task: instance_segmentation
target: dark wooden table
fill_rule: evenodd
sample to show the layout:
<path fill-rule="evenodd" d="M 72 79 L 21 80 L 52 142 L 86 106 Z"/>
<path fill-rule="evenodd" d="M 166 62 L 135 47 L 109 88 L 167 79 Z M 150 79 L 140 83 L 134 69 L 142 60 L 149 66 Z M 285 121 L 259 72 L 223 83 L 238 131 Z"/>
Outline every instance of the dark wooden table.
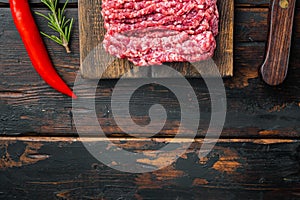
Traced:
<path fill-rule="evenodd" d="M 201 145 L 209 119 L 209 96 L 201 79 L 189 80 L 197 95 L 202 113 L 201 123 L 196 141 L 185 154 L 169 167 L 152 173 L 140 174 L 123 173 L 105 166 L 92 157 L 84 147 L 77 135 L 71 112 L 72 107 L 70 99 L 56 92 L 44 83 L 33 69 L 12 21 L 7 0 L 0 0 L 0 136 L 0 199 L 7 199 L 140 199 L 284 199 L 300 199 L 300 193 L 300 47 L 300 6 L 299 1 L 296 11 L 293 39 L 288 77 L 284 84 L 277 87 L 271 87 L 263 83 L 258 73 L 258 69 L 262 63 L 264 54 L 268 27 L 268 0 L 235 0 L 235 69 L 233 78 L 224 79 L 227 95 L 228 107 L 226 123 L 220 140 L 206 159 L 199 160 L 196 149 Z M 99 122 L 107 135 L 113 138 L 116 143 L 125 148 L 132 148 L 145 145 L 159 146 L 167 138 L 174 136 L 175 132 L 172 128 L 180 119 L 177 100 L 171 95 L 167 95 L 163 87 L 144 86 L 133 98 L 132 114 L 142 124 L 147 122 L 147 110 L 151 103 L 160 102 L 164 103 L 168 109 L 173 109 L 164 129 L 155 139 L 141 140 L 126 140 L 126 135 L 119 130 L 110 113 L 110 99 L 116 80 L 109 80 L 100 82 L 96 100 Z M 71 87 L 80 65 L 79 60 L 77 2 L 73 0 L 68 9 L 68 15 L 74 17 L 76 22 L 74 29 L 71 48 L 74 52 L 70 55 L 65 54 L 64 49 L 45 39 L 46 44 L 58 72 Z M 36 0 L 32 1 L 33 10 L 44 11 L 44 7 Z M 38 26 L 44 31 L 49 31 L 44 20 L 37 17 Z M 143 165 L 155 165 L 155 162 L 145 161 Z M 92 138 L 87 138 L 86 142 L 93 142 Z M 146 96 L 151 101 L 144 101 Z"/>

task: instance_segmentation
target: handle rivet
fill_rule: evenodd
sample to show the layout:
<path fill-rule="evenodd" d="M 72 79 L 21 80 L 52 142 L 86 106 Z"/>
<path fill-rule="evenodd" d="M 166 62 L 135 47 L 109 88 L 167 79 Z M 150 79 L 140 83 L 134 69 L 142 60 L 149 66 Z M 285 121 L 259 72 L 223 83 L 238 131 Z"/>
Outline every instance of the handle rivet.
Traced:
<path fill-rule="evenodd" d="M 289 1 L 287 0 L 280 0 L 279 4 L 281 8 L 285 9 L 288 8 L 289 4 Z"/>

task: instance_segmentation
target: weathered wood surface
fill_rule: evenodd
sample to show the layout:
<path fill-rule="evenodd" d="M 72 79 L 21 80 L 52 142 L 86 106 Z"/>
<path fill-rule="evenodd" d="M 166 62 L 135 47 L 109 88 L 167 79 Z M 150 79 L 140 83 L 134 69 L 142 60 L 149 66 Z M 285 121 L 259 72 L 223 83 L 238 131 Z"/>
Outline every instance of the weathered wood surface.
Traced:
<path fill-rule="evenodd" d="M 238 5 L 242 4 L 244 6 L 265 6 L 271 1 L 267 0 L 235 0 L 235 3 Z M 7 7 L 9 0 L 0 0 L 0 2 L 2 5 L 6 5 Z M 40 0 L 29 0 L 30 3 L 36 4 L 40 4 Z M 77 4 L 78 0 L 69 0 L 70 4 Z M 65 0 L 60 0 L 60 4 L 61 3 L 65 2 Z M 298 5 L 300 5 L 299 3 Z"/>
<path fill-rule="evenodd" d="M 133 175 L 112 170 L 95 160 L 86 150 L 77 138 L 61 136 L 77 136 L 71 113 L 71 100 L 54 91 L 41 80 L 32 67 L 13 24 L 8 7 L 7 0 L 0 0 L 0 136 L 0 199 L 138 199 L 253 199 L 299 199 L 300 187 L 299 160 L 300 144 L 299 140 L 300 102 L 300 1 L 297 1 L 297 6 L 289 70 L 287 79 L 284 84 L 277 87 L 270 87 L 263 83 L 258 73 L 258 69 L 263 60 L 268 27 L 267 22 L 268 0 L 236 0 L 235 19 L 235 65 L 234 78 L 224 79 L 228 101 L 228 113 L 222 138 L 208 157 L 200 162 L 196 155 L 196 149 L 200 147 L 201 138 L 186 153 L 168 168 L 152 173 Z M 147 109 L 151 103 L 161 102 L 172 112 L 161 137 L 175 135 L 171 125 L 177 124 L 180 118 L 176 99 L 163 88 L 154 86 L 142 87 L 133 99 L 132 115 L 139 117 L 140 123 L 147 121 Z M 48 40 L 45 41 L 58 72 L 71 87 L 79 68 L 79 48 L 78 25 L 76 21 L 71 46 L 73 53 L 68 56 L 62 48 Z M 110 110 L 110 98 L 116 81 L 100 81 L 96 104 L 98 117 L 107 135 L 123 136 L 115 125 Z M 202 138 L 209 119 L 209 99 L 203 81 L 190 79 L 198 98 L 202 116 L 198 136 Z M 132 149 L 151 144 L 151 141 L 135 140 L 128 141 L 124 138 L 114 138 L 115 142 L 123 147 Z M 72 3 L 68 9 L 68 14 L 77 20 L 77 3 Z M 49 30 L 41 18 L 37 18 L 38 25 L 44 32 Z M 34 9 L 44 12 L 37 0 L 32 0 Z M 154 145 L 159 145 L 165 139 L 157 140 Z M 150 101 L 145 103 L 143 92 Z M 61 137 L 35 137 L 44 135 Z M 27 136 L 14 138 L 13 135 L 22 135 Z M 91 100 L 88 94 L 85 99 Z"/>
<path fill-rule="evenodd" d="M 216 145 L 211 153 L 204 159 L 198 160 L 197 151 L 203 141 L 199 140 L 192 145 L 188 151 L 169 167 L 151 173 L 139 174 L 123 173 L 109 168 L 100 163 L 89 154 L 78 139 L 72 138 L 3 138 L 0 142 L 0 181 L 0 199 L 11 199 L 15 197 L 22 199 L 101 199 L 109 200 L 124 199 L 132 200 L 155 199 L 204 199 L 253 199 L 257 200 L 268 199 L 300 199 L 300 175 L 299 170 L 300 142 L 296 140 L 253 139 L 233 140 L 222 140 Z M 119 139 L 115 139 L 116 145 L 129 150 L 136 150 L 141 149 L 145 146 L 160 147 L 163 140 L 149 141 Z M 140 161 L 140 165 L 150 166 L 155 164 L 155 159 L 151 161 Z M 97 141 L 94 138 L 85 142 Z M 100 140 L 95 144 L 103 145 Z M 165 157 L 160 160 L 169 159 Z"/>
<path fill-rule="evenodd" d="M 81 59 L 80 71 L 83 77 L 89 79 L 113 79 L 122 77 L 126 72 L 132 69 L 135 66 L 126 59 L 119 59 L 103 52 L 104 51 L 102 47 L 98 48 L 102 41 L 106 32 L 104 27 L 104 23 L 101 14 L 101 8 L 102 0 L 79 0 L 78 3 L 79 18 L 80 46 L 80 61 Z M 215 51 L 215 55 L 213 59 L 216 65 L 218 66 L 220 74 L 225 77 L 233 75 L 233 36 L 234 14 L 234 0 L 229 0 L 225 1 L 218 1 L 218 7 L 220 15 L 219 33 L 216 39 L 218 45 Z M 202 77 L 193 66 L 187 62 L 180 62 L 178 63 L 170 63 L 169 65 L 174 68 L 184 76 L 189 77 Z M 140 74 L 134 70 L 128 75 L 125 77 L 132 78 L 138 78 L 157 77 L 157 73 L 149 67 L 147 67 L 148 73 L 144 74 Z M 167 77 L 173 77 L 168 73 L 164 73 L 163 70 L 159 74 L 161 78 L 163 73 Z M 85 58 L 92 57 L 92 60 Z"/>
<path fill-rule="evenodd" d="M 228 102 L 228 110 L 223 137 L 289 137 L 294 138 L 299 136 L 299 115 L 300 89 L 299 85 L 300 67 L 299 61 L 300 41 L 300 14 L 299 9 L 296 10 L 294 34 L 291 55 L 290 68 L 286 82 L 278 87 L 270 87 L 264 84 L 258 73 L 258 68 L 262 63 L 264 54 L 268 28 L 267 23 L 268 7 L 258 7 L 252 8 L 245 6 L 236 8 L 235 45 L 235 77 L 225 80 Z M 1 8 L 0 27 L 6 27 L 0 29 L 0 99 L 1 103 L 0 128 L 0 135 L 77 135 L 72 119 L 71 108 L 71 100 L 54 91 L 41 80 L 32 67 L 13 24 L 8 8 Z M 166 129 L 161 132 L 163 136 L 171 136 L 175 134 L 171 127 L 180 120 L 177 100 L 170 95 L 166 94 L 164 88 L 148 86 L 143 88 L 134 98 L 136 106 L 132 109 L 132 114 L 140 117 L 141 121 L 147 120 L 147 109 L 149 105 L 145 102 L 143 93 L 149 93 L 150 102 L 158 102 L 163 96 L 168 107 L 173 111 L 167 124 Z M 71 87 L 79 67 L 78 23 L 75 24 L 71 47 L 73 54 L 67 55 L 61 47 L 46 39 L 45 40 L 54 63 L 59 73 Z M 110 108 L 110 97 L 116 81 L 100 81 L 100 93 L 96 96 L 97 112 L 101 125 L 108 135 L 114 134 L 119 135 L 120 131 L 115 125 L 111 115 L 106 115 Z M 198 137 L 204 136 L 205 130 L 210 119 L 209 114 L 209 98 L 202 80 L 195 80 L 191 79 L 190 82 L 195 90 L 199 100 L 199 104 L 202 109 L 202 125 L 199 129 Z M 67 13 L 77 20 L 77 8 L 69 8 Z M 37 18 L 38 25 L 44 31 L 48 31 L 42 18 Z"/>

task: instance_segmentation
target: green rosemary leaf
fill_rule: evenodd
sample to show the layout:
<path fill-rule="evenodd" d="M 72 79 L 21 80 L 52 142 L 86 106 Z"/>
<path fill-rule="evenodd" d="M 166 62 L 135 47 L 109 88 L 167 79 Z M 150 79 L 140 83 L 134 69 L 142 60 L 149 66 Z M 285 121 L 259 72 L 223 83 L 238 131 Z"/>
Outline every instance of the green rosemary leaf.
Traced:
<path fill-rule="evenodd" d="M 41 34 L 48 38 L 61 45 L 62 45 L 62 41 L 58 38 L 56 36 L 52 35 L 51 36 L 43 32 L 41 32 Z"/>
<path fill-rule="evenodd" d="M 66 0 L 66 1 L 62 9 L 62 11 L 63 13 L 65 9 L 69 0 Z"/>
<path fill-rule="evenodd" d="M 51 35 L 51 39 L 61 45 L 64 43 L 56 36 L 52 35 Z"/>
<path fill-rule="evenodd" d="M 71 32 L 73 24 L 74 19 L 72 18 L 69 24 L 69 31 L 67 36 L 67 40 L 70 41 Z"/>
<path fill-rule="evenodd" d="M 58 0 L 41 0 L 41 2 L 47 6 L 50 11 L 51 12 L 47 15 L 40 13 L 36 12 L 36 14 L 48 20 L 48 27 L 56 32 L 57 32 L 58 36 L 52 35 L 51 36 L 45 33 L 41 32 L 41 34 L 59 44 L 65 47 L 67 53 L 70 53 L 69 44 L 73 22 L 74 19 L 67 19 L 65 15 L 65 9 L 69 1 L 67 0 L 64 4 L 62 8 L 58 8 Z"/>
<path fill-rule="evenodd" d="M 65 35 L 67 36 L 68 32 L 68 27 L 65 27 L 64 32 Z M 66 37 L 66 38 L 67 38 L 67 37 Z"/>
<path fill-rule="evenodd" d="M 63 27 L 64 28 L 67 24 L 69 20 L 70 19 L 66 20 L 65 15 L 62 19 L 61 23 L 61 27 Z"/>
<path fill-rule="evenodd" d="M 45 4 L 50 10 L 51 6 L 49 3 L 52 3 L 46 0 L 41 0 L 41 2 Z"/>
<path fill-rule="evenodd" d="M 55 31 L 57 31 L 57 28 L 53 26 L 53 25 L 49 23 L 48 26 L 50 28 Z"/>
<path fill-rule="evenodd" d="M 54 7 L 56 10 L 57 6 L 58 1 L 56 0 L 54 2 Z"/>
<path fill-rule="evenodd" d="M 57 19 L 59 24 L 61 24 L 61 16 L 62 14 L 60 8 L 58 8 L 57 15 Z"/>
<path fill-rule="evenodd" d="M 47 16 L 39 12 L 36 12 L 34 13 L 48 20 L 49 22 L 50 20 L 51 19 Z"/>

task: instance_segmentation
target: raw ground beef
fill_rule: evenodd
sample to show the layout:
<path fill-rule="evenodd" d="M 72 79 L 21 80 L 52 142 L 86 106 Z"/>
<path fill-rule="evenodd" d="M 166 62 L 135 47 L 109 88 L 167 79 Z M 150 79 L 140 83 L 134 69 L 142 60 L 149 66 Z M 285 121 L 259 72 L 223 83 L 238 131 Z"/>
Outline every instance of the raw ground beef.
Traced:
<path fill-rule="evenodd" d="M 102 15 L 104 19 L 104 26 L 107 30 L 103 43 L 105 49 L 111 54 L 120 58 L 126 58 L 138 66 L 143 66 L 161 64 L 164 62 L 185 61 L 194 62 L 204 60 L 212 57 L 216 46 L 216 42 L 214 37 L 218 34 L 218 24 L 219 16 L 216 4 L 216 0 L 168 0 L 164 1 L 160 0 L 103 0 L 102 7 Z"/>

